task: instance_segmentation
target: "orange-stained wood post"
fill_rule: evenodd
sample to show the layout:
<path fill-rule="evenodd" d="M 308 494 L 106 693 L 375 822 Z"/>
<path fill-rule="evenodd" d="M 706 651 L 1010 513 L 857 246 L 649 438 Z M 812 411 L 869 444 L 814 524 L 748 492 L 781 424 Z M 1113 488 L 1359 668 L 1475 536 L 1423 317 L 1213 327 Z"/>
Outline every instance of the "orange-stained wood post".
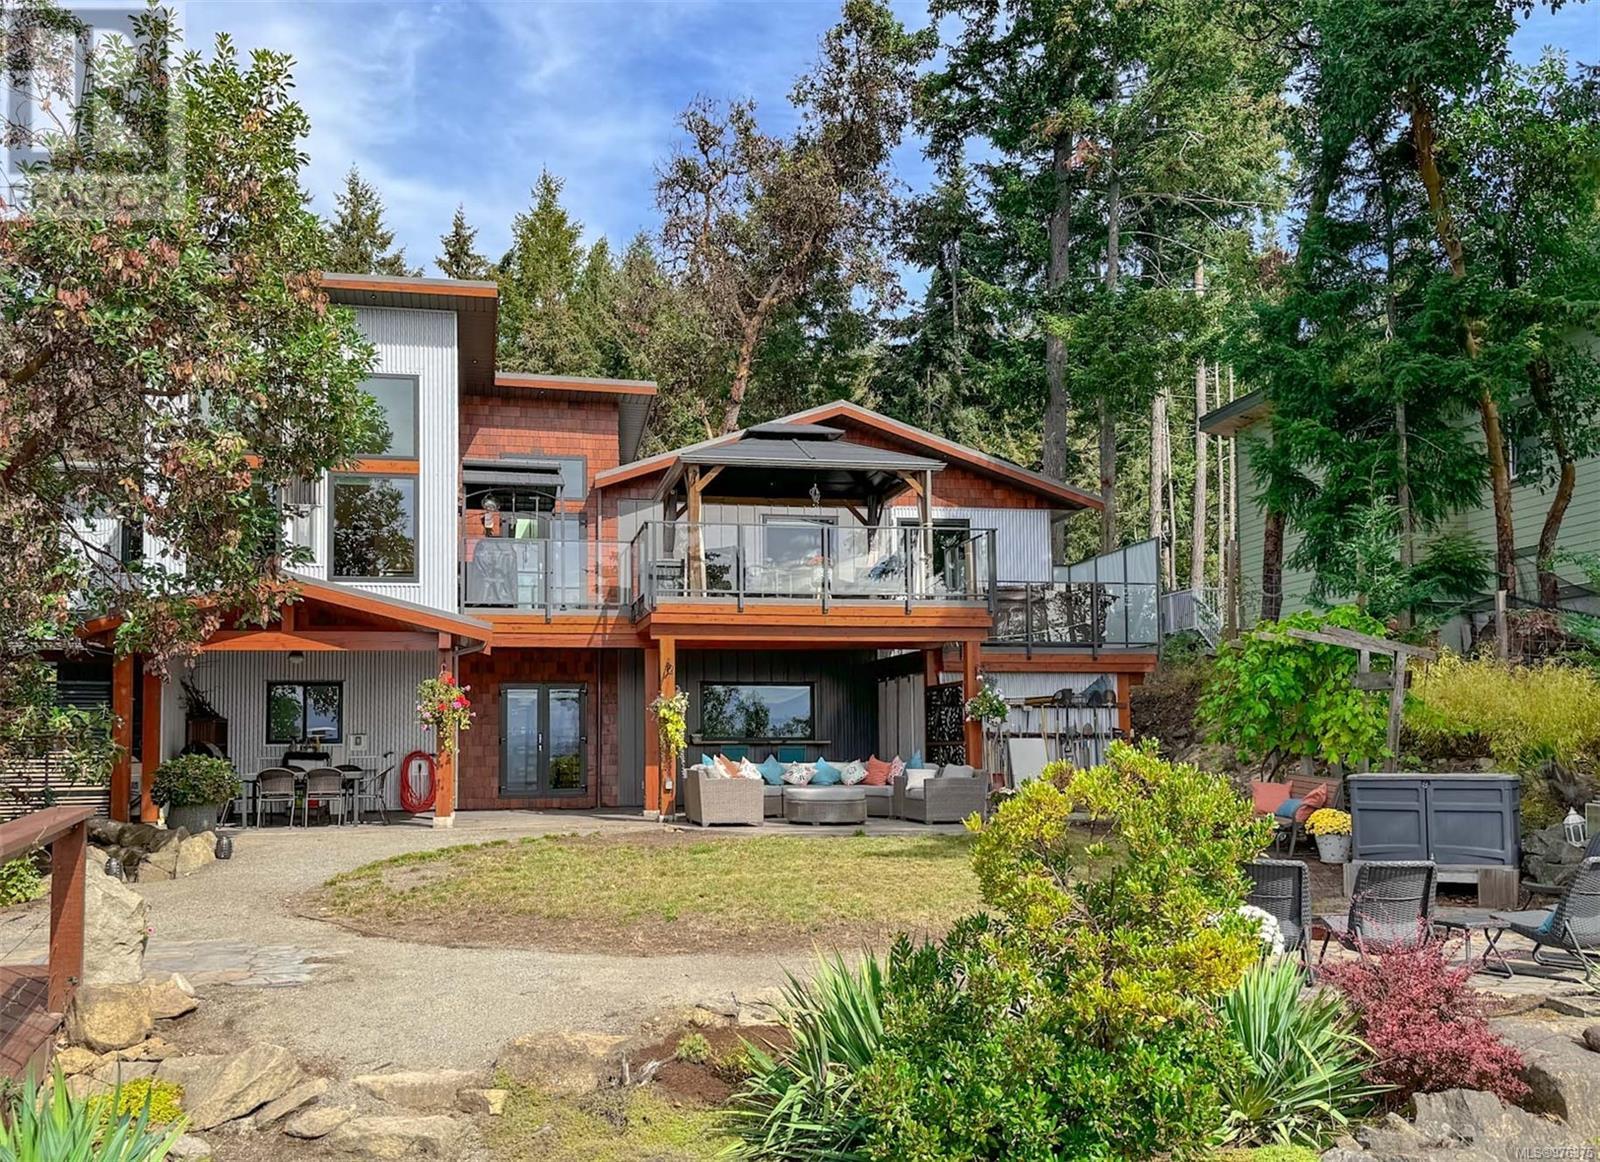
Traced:
<path fill-rule="evenodd" d="M 1118 672 L 1115 677 L 1118 725 L 1125 739 L 1131 737 L 1131 692 L 1134 676 L 1126 672 Z"/>
<path fill-rule="evenodd" d="M 924 669 L 924 682 L 925 688 L 939 685 L 941 678 L 943 648 L 923 649 Z"/>
<path fill-rule="evenodd" d="M 159 676 L 147 670 L 143 675 L 143 686 L 140 800 L 140 821 L 147 823 L 156 823 L 158 813 L 152 797 L 156 769 L 160 764 L 161 744 L 163 684 Z"/>
<path fill-rule="evenodd" d="M 677 784 L 681 767 L 681 756 L 671 757 L 663 755 L 657 757 L 661 767 L 661 789 L 660 810 L 663 818 L 672 816 L 679 791 Z M 676 673 L 676 641 L 672 638 L 664 638 L 659 641 L 659 692 L 661 697 L 670 698 L 677 694 Z"/>
<path fill-rule="evenodd" d="M 113 739 L 115 754 L 111 773 L 109 810 L 111 819 L 122 822 L 129 821 L 132 767 L 132 746 L 134 703 L 134 658 L 129 654 L 117 658 L 113 665 L 112 687 Z"/>
<path fill-rule="evenodd" d="M 454 822 L 456 795 L 455 762 L 454 746 L 447 749 L 441 738 L 435 769 L 435 801 L 433 826 L 439 828 L 452 827 Z M 439 656 L 441 673 L 456 674 L 456 659 L 452 648 L 450 635 L 440 633 Z M 452 742 L 458 747 L 459 741 L 458 735 Z"/>
<path fill-rule="evenodd" d="M 652 644 L 644 650 L 644 691 L 642 712 L 645 716 L 644 731 L 644 810 L 649 815 L 659 814 L 661 799 L 661 772 L 659 730 L 650 706 L 660 694 L 660 650 Z"/>
<path fill-rule="evenodd" d="M 48 1010 L 64 1014 L 83 975 L 84 949 L 86 848 L 87 822 L 80 822 L 56 838 L 51 847 L 51 891 L 48 966 Z"/>
<path fill-rule="evenodd" d="M 981 644 L 975 640 L 962 641 L 962 695 L 964 704 L 978 693 Z M 964 732 L 968 764 L 982 771 L 984 767 L 983 740 L 983 724 L 975 720 L 964 719 Z"/>

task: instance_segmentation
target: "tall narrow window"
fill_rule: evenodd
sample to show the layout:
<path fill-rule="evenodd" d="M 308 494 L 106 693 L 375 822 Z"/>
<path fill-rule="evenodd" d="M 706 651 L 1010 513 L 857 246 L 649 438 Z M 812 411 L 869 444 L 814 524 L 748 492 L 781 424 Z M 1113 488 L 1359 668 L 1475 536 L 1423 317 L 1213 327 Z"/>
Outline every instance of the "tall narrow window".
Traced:
<path fill-rule="evenodd" d="M 373 376 L 362 382 L 361 389 L 376 401 L 383 415 L 384 427 L 376 444 L 362 451 L 369 456 L 407 459 L 417 457 L 417 411 L 418 379 L 410 376 Z"/>
<path fill-rule="evenodd" d="M 408 579 L 416 576 L 416 477 L 341 476 L 333 478 L 332 566 L 335 579 Z"/>

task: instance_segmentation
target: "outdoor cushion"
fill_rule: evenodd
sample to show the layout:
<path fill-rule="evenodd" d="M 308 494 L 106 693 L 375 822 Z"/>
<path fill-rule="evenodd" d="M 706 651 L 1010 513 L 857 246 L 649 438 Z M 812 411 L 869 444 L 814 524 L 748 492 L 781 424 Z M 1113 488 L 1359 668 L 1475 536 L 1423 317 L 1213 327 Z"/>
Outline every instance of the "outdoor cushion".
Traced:
<path fill-rule="evenodd" d="M 924 765 L 922 752 L 919 750 L 914 750 L 906 766 L 913 768 L 922 768 Z"/>
<path fill-rule="evenodd" d="M 1274 809 L 1274 817 L 1287 821 L 1294 819 L 1302 804 L 1302 800 L 1298 798 L 1287 798 Z"/>
<path fill-rule="evenodd" d="M 864 783 L 869 786 L 885 786 L 891 781 L 891 764 L 878 759 L 874 753 L 865 764 L 865 774 Z"/>
<path fill-rule="evenodd" d="M 908 795 L 914 791 L 920 795 L 920 785 L 935 774 L 927 768 L 914 769 L 908 768 L 905 773 L 907 781 L 906 785 Z"/>
<path fill-rule="evenodd" d="M 761 768 L 747 760 L 743 758 L 738 761 L 738 776 L 751 780 L 763 780 Z"/>
<path fill-rule="evenodd" d="M 785 771 L 785 764 L 781 763 L 775 755 L 769 754 L 768 758 L 760 765 L 761 778 L 770 786 L 778 786 L 782 784 Z"/>
<path fill-rule="evenodd" d="M 1295 823 L 1304 823 L 1314 811 L 1326 806 L 1328 802 L 1328 790 L 1326 785 L 1318 785 L 1303 797 L 1298 808 L 1293 816 Z"/>
<path fill-rule="evenodd" d="M 814 765 L 814 773 L 808 785 L 815 786 L 833 786 L 841 784 L 842 780 L 840 770 L 824 758 L 819 758 Z"/>
<path fill-rule="evenodd" d="M 717 764 L 722 769 L 724 773 L 730 777 L 735 777 L 738 773 L 738 767 L 736 762 L 725 754 L 719 753 L 716 757 Z"/>
<path fill-rule="evenodd" d="M 862 783 L 866 777 L 865 765 L 860 760 L 853 760 L 844 764 L 840 769 L 840 777 L 844 785 L 853 786 Z"/>
<path fill-rule="evenodd" d="M 1537 928 L 1538 933 L 1542 935 L 1549 935 L 1554 933 L 1554 927 L 1556 919 L 1556 913 L 1553 908 L 1544 920 Z"/>
<path fill-rule="evenodd" d="M 715 759 L 708 754 L 702 752 L 700 759 L 700 765 L 709 769 L 714 769 L 717 765 Z"/>
<path fill-rule="evenodd" d="M 795 762 L 787 765 L 783 777 L 783 782 L 792 786 L 806 786 L 813 780 L 815 773 L 814 764 Z"/>
<path fill-rule="evenodd" d="M 969 765 L 959 764 L 946 764 L 942 769 L 938 777 L 945 778 L 970 778 L 975 776 L 975 768 Z"/>
<path fill-rule="evenodd" d="M 901 759 L 899 755 L 896 755 L 890 764 L 889 781 L 891 782 L 905 772 L 907 764 Z"/>
<path fill-rule="evenodd" d="M 1274 814 L 1290 798 L 1290 786 L 1285 783 L 1252 780 L 1250 784 L 1254 814 L 1259 815 Z"/>

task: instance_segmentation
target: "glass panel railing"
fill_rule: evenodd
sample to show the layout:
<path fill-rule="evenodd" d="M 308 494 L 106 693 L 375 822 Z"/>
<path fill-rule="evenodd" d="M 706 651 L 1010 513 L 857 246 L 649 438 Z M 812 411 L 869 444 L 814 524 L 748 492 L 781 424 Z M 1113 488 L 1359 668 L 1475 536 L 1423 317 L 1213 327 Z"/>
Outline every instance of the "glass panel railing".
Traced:
<path fill-rule="evenodd" d="M 994 641 L 1027 645 L 1065 645 L 1101 648 L 1154 648 L 1159 640 L 1157 615 L 1158 585 L 1154 582 L 1116 581 L 1040 583 L 1000 583 L 996 588 Z"/>
<path fill-rule="evenodd" d="M 859 600 L 900 601 L 989 600 L 993 574 L 993 531 L 942 528 L 888 527 L 842 526 L 799 516 L 756 524 L 649 522 L 631 545 L 639 587 L 637 597 L 646 604 L 670 597 L 802 600 L 806 601 Z"/>
<path fill-rule="evenodd" d="M 473 536 L 464 539 L 462 558 L 463 606 L 472 609 L 520 611 L 554 611 L 622 608 L 632 599 L 629 545 L 604 541 L 523 539 L 513 537 Z"/>

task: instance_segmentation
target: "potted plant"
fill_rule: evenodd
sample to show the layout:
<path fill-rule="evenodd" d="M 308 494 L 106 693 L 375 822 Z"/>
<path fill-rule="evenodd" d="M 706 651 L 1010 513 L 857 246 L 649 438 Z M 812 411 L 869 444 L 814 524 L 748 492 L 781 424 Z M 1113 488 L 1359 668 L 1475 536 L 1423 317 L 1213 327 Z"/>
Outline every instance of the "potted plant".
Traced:
<path fill-rule="evenodd" d="M 1305 822 L 1306 831 L 1315 838 L 1321 862 L 1332 864 L 1341 864 L 1348 861 L 1352 828 L 1351 817 L 1347 812 L 1331 808 L 1322 808 L 1312 812 Z"/>
<path fill-rule="evenodd" d="M 215 829 L 222 807 L 241 793 L 242 784 L 228 760 L 202 754 L 186 754 L 167 760 L 155 770 L 152 792 L 153 801 L 167 808 L 167 826 L 174 829 L 181 827 L 193 834 Z"/>

